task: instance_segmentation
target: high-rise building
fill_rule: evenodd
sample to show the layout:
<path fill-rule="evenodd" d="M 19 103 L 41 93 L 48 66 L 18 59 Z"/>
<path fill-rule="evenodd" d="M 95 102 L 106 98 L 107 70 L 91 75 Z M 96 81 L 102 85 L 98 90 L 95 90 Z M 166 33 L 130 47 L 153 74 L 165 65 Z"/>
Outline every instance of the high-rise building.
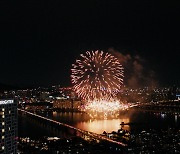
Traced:
<path fill-rule="evenodd" d="M 17 105 L 16 101 L 8 99 L 9 100 L 0 100 L 0 153 L 5 154 L 16 154 L 17 152 L 17 130 L 18 132 L 17 125 Z"/>

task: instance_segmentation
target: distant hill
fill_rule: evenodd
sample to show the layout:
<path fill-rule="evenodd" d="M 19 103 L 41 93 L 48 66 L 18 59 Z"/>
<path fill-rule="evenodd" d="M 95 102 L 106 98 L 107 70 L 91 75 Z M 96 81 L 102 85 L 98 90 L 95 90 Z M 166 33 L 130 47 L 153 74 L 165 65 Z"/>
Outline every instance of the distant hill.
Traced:
<path fill-rule="evenodd" d="M 17 90 L 30 89 L 36 88 L 37 87 L 29 86 L 17 86 L 11 85 L 0 83 L 0 91 L 9 90 Z"/>
<path fill-rule="evenodd" d="M 9 90 L 15 90 L 20 88 L 15 86 L 9 85 L 8 85 L 0 83 L 0 91 Z"/>

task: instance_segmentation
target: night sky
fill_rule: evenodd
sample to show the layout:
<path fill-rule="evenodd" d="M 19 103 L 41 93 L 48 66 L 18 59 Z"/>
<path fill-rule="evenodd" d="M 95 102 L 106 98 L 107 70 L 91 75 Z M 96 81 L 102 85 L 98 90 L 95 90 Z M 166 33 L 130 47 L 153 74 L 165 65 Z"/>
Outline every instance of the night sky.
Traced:
<path fill-rule="evenodd" d="M 161 86 L 168 85 L 180 84 L 180 59 L 180 24 L 178 23 L 180 20 L 180 8 L 178 3 L 172 1 L 160 3 L 156 1 L 148 0 L 137 1 L 123 0 L 111 0 L 107 1 L 103 0 L 71 0 L 53 0 L 49 1 L 43 0 L 22 0 L 18 1 L 8 0 L 1 0 L 0 5 L 0 83 L 18 86 L 36 86 L 43 85 L 45 86 L 57 84 L 68 86 L 70 85 L 70 73 L 71 65 L 80 54 L 88 50 L 108 50 L 108 48 L 112 48 L 124 54 L 138 55 L 147 61 L 148 67 L 152 69 L 156 74 L 157 79 Z"/>

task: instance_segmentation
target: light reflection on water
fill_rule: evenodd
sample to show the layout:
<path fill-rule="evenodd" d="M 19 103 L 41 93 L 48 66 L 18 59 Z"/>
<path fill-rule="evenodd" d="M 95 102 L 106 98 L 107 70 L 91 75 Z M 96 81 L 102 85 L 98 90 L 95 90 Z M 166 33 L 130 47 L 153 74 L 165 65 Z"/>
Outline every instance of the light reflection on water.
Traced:
<path fill-rule="evenodd" d="M 65 113 L 59 112 L 53 112 L 52 117 L 54 119 L 61 122 L 67 123 L 73 126 L 81 129 L 84 130 L 100 134 L 104 132 L 105 130 L 107 133 L 111 133 L 112 131 L 116 131 L 121 128 L 121 125 L 119 125 L 123 122 L 126 123 L 130 123 L 130 119 L 132 112 L 132 110 L 129 114 L 129 112 L 122 112 L 118 118 L 114 119 L 93 119 L 86 113 L 73 113 L 63 112 Z M 130 130 L 130 129 L 129 125 L 125 125 L 124 124 L 123 129 Z"/>
<path fill-rule="evenodd" d="M 119 131 L 117 130 L 121 128 L 121 122 L 127 123 L 131 123 L 133 125 L 124 125 L 123 129 L 130 130 L 135 130 L 137 129 L 142 130 L 148 128 L 157 129 L 161 129 L 176 128 L 180 129 L 180 115 L 179 113 L 173 114 L 175 113 L 167 113 L 169 114 L 158 112 L 148 112 L 142 111 L 130 110 L 125 112 L 121 112 L 119 117 L 116 119 L 92 119 L 85 113 L 61 112 L 41 113 L 42 115 L 73 126 L 81 129 L 100 134 L 104 132 L 105 130 L 108 134 L 109 133 L 113 131 Z M 37 122 L 31 118 L 27 116 L 19 116 L 19 136 L 44 136 L 53 136 L 58 133 L 48 130 L 41 122 Z M 60 131 L 61 131 L 61 128 L 55 128 Z"/>
<path fill-rule="evenodd" d="M 112 131 L 116 131 L 121 128 L 120 125 L 121 122 L 128 123 L 129 123 L 129 119 L 113 119 L 109 120 L 90 120 L 87 122 L 80 122 L 75 125 L 75 127 L 85 130 L 92 132 L 94 132 L 100 134 L 104 131 L 108 132 L 106 133 L 111 133 Z M 129 130 L 129 126 L 127 125 L 126 124 L 123 128 L 127 130 Z"/>
<path fill-rule="evenodd" d="M 178 118 L 180 115 L 176 116 L 173 114 L 169 114 L 154 112 L 150 112 L 133 110 L 129 110 L 129 111 L 122 112 L 120 113 L 118 118 L 114 119 L 92 119 L 87 115 L 89 114 L 81 113 L 68 113 L 54 112 L 52 116 L 52 118 L 58 121 L 70 124 L 71 125 L 81 129 L 100 134 L 104 132 L 105 130 L 108 134 L 109 133 L 113 131 L 116 131 L 121 128 L 121 124 L 122 122 L 126 123 L 130 123 L 131 125 L 125 125 L 124 124 L 123 129 L 129 130 L 140 129 L 147 129 L 145 128 L 152 129 L 166 129 L 170 127 L 178 127 L 179 123 Z"/>

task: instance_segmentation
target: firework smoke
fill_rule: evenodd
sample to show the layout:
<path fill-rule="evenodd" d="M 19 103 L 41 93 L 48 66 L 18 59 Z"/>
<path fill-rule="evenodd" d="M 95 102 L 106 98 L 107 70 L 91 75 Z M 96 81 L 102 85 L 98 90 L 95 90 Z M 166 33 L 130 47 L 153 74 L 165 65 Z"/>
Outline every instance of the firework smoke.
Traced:
<path fill-rule="evenodd" d="M 132 56 L 134 55 L 127 54 L 123 54 L 112 48 L 111 48 L 107 51 L 113 55 L 117 57 L 120 62 L 123 66 L 125 70 L 124 75 L 125 73 L 126 79 L 124 82 L 125 85 L 130 88 L 138 88 L 147 86 L 150 87 L 154 87 L 158 85 L 156 78 L 155 80 L 155 75 L 154 71 L 151 70 L 145 67 L 145 65 L 146 61 L 138 55 Z"/>

